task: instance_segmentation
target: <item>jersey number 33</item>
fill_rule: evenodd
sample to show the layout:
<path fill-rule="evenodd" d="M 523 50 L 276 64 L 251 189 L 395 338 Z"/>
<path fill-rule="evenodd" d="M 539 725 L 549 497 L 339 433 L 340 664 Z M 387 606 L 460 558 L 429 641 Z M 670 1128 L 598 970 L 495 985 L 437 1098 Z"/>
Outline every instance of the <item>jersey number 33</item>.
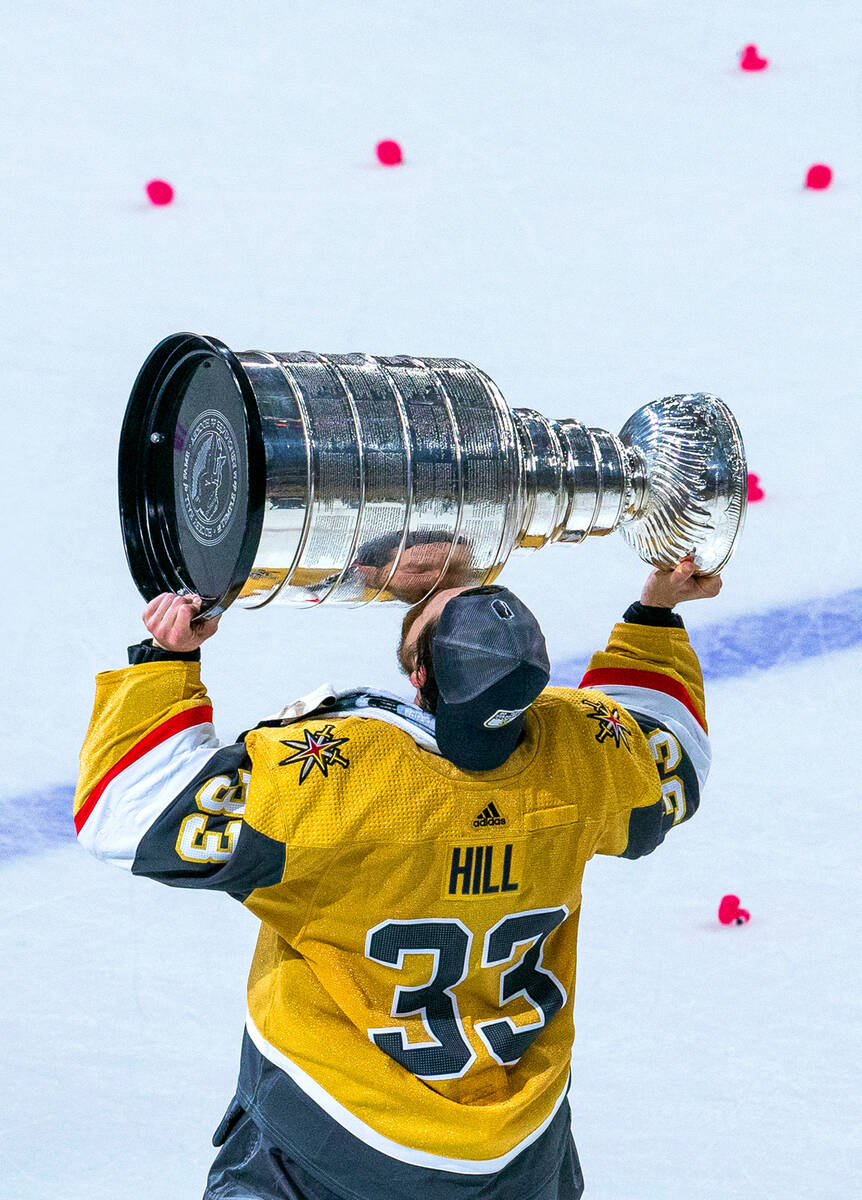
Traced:
<path fill-rule="evenodd" d="M 417 987 L 396 986 L 390 1014 L 395 1017 L 420 1016 L 430 1040 L 420 1043 L 408 1042 L 404 1027 L 369 1029 L 369 1037 L 381 1049 L 415 1075 L 426 1080 L 462 1077 L 478 1057 L 465 1034 L 455 990 L 467 977 L 474 933 L 458 919 L 392 920 L 381 922 L 367 933 L 365 956 L 380 964 L 402 970 L 406 954 L 432 956 L 432 971 L 427 983 Z M 500 1008 L 521 996 L 536 1010 L 536 1021 L 519 1025 L 507 1016 L 477 1022 L 474 1028 L 495 1061 L 502 1065 L 516 1064 L 536 1037 L 566 1003 L 566 992 L 559 980 L 541 963 L 546 938 L 570 915 L 566 906 L 509 914 L 496 923 L 485 935 L 481 967 L 488 968 L 514 961 L 500 975 L 498 1004 Z"/>

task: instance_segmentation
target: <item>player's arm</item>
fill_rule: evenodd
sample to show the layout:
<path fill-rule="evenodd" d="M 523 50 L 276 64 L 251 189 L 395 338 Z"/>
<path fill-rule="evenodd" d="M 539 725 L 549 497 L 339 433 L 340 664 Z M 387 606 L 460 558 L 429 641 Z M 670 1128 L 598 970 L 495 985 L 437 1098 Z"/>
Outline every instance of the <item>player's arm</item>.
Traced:
<path fill-rule="evenodd" d="M 672 609 L 683 600 L 716 597 L 721 587 L 720 577 L 700 578 L 694 573 L 694 560 L 686 557 L 673 572 L 652 571 L 639 602 L 631 606 L 613 630 L 606 650 L 593 656 L 580 687 L 597 689 L 624 707 L 645 735 L 659 776 L 660 798 L 632 807 L 623 839 L 618 831 L 611 831 L 608 843 L 598 851 L 636 859 L 656 849 L 670 829 L 688 819 L 696 812 L 709 769 L 711 756 L 706 719 L 702 671 L 680 617 Z"/>
<path fill-rule="evenodd" d="M 143 620 L 154 639 L 129 648 L 130 667 L 97 675 L 94 710 L 83 748 L 74 804 L 75 827 L 81 844 L 99 858 L 175 886 L 215 888 L 243 897 L 253 890 L 279 881 L 284 867 L 284 845 L 255 829 L 254 809 L 265 801 L 265 788 L 252 783 L 252 764 L 244 742 L 222 745 L 215 736 L 211 704 L 200 679 L 200 644 L 215 632 L 218 623 L 197 621 L 198 598 L 164 595 L 148 604 Z"/>

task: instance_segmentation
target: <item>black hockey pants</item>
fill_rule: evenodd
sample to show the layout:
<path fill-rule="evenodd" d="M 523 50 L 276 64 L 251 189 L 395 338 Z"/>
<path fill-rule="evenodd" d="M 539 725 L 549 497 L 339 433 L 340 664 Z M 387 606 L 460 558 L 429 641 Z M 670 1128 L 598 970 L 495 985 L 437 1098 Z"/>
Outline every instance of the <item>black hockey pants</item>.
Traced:
<path fill-rule="evenodd" d="M 244 1110 L 234 1100 L 212 1141 L 221 1148 L 211 1168 L 203 1200 L 359 1200 L 356 1194 L 333 1190 L 297 1163 L 268 1139 Z M 558 1173 L 538 1191 L 525 1196 L 522 1200 L 579 1200 L 583 1193 L 583 1181 L 573 1139 L 570 1139 Z M 493 1200 L 493 1192 L 482 1189 L 482 1200 Z M 368 1200 L 383 1200 L 383 1197 L 369 1197 Z"/>

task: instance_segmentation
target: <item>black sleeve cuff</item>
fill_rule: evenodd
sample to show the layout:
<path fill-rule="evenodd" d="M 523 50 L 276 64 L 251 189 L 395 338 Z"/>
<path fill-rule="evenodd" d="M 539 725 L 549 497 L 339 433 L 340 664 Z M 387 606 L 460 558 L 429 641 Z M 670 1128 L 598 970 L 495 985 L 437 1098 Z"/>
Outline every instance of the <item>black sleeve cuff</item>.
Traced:
<path fill-rule="evenodd" d="M 651 626 L 680 628 L 685 628 L 682 618 L 671 609 L 665 607 L 644 605 L 638 601 L 630 605 L 623 615 L 624 622 Z"/>
<path fill-rule="evenodd" d="M 137 644 L 128 647 L 129 666 L 152 662 L 175 661 L 200 661 L 201 657 L 200 649 L 187 652 L 170 651 L 154 645 L 151 637 Z"/>

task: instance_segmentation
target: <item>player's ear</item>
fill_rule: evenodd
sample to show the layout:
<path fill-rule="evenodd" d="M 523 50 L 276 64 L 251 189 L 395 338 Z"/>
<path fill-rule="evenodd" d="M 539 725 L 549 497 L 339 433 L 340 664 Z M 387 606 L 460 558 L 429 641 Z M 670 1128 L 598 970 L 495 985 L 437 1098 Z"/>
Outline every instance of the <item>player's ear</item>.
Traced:
<path fill-rule="evenodd" d="M 410 683 L 419 691 L 423 688 L 427 680 L 427 673 L 424 665 L 419 665 L 409 676 Z"/>

